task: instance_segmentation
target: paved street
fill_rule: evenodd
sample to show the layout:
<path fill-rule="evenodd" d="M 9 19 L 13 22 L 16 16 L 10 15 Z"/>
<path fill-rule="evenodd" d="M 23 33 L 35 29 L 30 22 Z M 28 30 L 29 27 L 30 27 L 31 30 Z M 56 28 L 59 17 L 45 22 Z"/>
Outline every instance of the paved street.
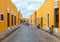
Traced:
<path fill-rule="evenodd" d="M 57 38 L 41 30 L 36 28 L 35 26 L 26 26 L 22 25 L 20 28 L 13 33 L 8 37 L 3 40 L 2 42 L 60 42 L 60 40 Z"/>

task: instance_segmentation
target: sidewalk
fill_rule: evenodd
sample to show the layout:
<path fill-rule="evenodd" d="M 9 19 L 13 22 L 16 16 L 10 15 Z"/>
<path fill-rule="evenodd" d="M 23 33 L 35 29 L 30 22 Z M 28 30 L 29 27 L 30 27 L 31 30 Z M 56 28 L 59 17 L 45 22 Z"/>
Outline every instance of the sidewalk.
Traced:
<path fill-rule="evenodd" d="M 54 33 L 52 34 L 50 35 L 52 35 L 58 38 L 59 40 L 60 38 L 60 33 Z M 41 28 L 41 30 L 42 30 L 46 32 L 50 34 L 51 33 L 49 33 L 50 32 Z"/>
<path fill-rule="evenodd" d="M 60 39 L 60 33 L 53 33 L 53 35 Z"/>
<path fill-rule="evenodd" d="M 46 31 L 41 29 L 36 29 L 34 30 L 38 32 L 35 32 L 39 35 L 43 35 L 41 36 L 44 37 L 47 41 L 48 42 L 60 42 L 60 39 L 55 36 L 50 34 Z M 40 37 L 39 36 L 39 38 L 40 38 Z M 44 42 L 45 42 L 45 41 L 44 40 Z"/>
<path fill-rule="evenodd" d="M 4 32 L 0 32 L 0 41 L 7 37 L 12 33 L 18 29 L 21 25 L 20 25 L 16 27 L 11 29 Z"/>

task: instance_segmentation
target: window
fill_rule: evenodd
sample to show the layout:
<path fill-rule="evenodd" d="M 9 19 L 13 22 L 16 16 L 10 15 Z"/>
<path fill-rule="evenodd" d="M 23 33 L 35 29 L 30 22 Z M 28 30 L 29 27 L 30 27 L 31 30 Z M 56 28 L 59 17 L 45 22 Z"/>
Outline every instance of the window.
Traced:
<path fill-rule="evenodd" d="M 1 21 L 5 20 L 4 19 L 4 17 L 2 13 L 1 15 Z"/>
<path fill-rule="evenodd" d="M 2 14 L 0 14 L 0 21 L 3 21 L 4 19 L 4 15 Z"/>

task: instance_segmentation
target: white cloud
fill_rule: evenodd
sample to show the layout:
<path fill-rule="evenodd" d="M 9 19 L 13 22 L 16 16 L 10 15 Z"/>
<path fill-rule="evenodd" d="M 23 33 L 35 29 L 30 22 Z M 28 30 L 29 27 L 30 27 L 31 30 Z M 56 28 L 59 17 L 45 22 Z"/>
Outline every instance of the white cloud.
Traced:
<path fill-rule="evenodd" d="M 32 13 L 33 15 L 33 12 L 37 10 L 44 2 L 46 0 L 12 0 L 18 9 L 19 11 L 20 9 L 23 16 L 23 17 L 27 17 L 26 18 L 30 16 Z"/>

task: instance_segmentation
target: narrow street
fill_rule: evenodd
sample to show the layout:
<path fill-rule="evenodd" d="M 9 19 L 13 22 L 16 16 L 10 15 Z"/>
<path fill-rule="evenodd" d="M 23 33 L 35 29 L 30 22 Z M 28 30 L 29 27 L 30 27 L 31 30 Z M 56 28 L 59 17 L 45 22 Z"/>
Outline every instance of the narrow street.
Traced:
<path fill-rule="evenodd" d="M 60 0 L 0 0 L 0 42 L 60 42 Z"/>
<path fill-rule="evenodd" d="M 36 28 L 37 27 L 30 25 L 32 26 L 21 25 L 21 27 L 9 36 L 2 41 L 3 42 L 60 42 L 60 40 L 57 38 L 41 30 Z"/>

